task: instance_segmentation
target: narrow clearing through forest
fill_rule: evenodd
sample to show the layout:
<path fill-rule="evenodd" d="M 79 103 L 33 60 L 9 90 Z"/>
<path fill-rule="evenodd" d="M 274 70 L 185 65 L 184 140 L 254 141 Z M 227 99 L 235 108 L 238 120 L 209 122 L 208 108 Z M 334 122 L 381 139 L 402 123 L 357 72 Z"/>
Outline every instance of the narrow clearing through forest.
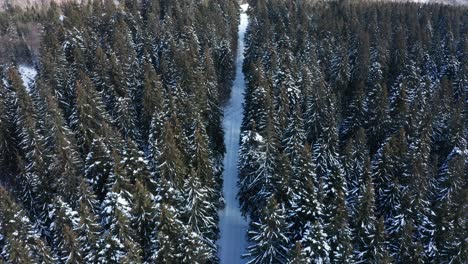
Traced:
<path fill-rule="evenodd" d="M 244 39 L 248 23 L 248 16 L 246 12 L 248 5 L 242 5 L 242 11 L 240 19 L 237 56 L 236 61 L 236 73 L 230 100 L 224 110 L 224 116 L 223 123 L 225 135 L 226 154 L 224 160 L 224 185 L 223 190 L 225 201 L 225 208 L 220 213 L 220 238 L 218 242 L 219 248 L 220 264 L 237 264 L 245 262 L 241 258 L 241 254 L 244 253 L 247 245 L 246 236 L 248 225 L 247 221 L 242 216 L 237 198 L 238 188 L 237 183 L 238 177 L 237 162 L 238 164 L 240 131 L 242 120 L 245 83 L 245 77 L 242 70 L 242 66 L 244 61 Z"/>

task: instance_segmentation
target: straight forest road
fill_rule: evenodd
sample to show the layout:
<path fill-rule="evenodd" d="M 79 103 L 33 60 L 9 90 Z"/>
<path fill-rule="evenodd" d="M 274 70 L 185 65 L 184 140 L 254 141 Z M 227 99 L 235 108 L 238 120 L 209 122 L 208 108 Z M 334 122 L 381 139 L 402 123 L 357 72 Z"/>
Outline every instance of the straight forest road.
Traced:
<path fill-rule="evenodd" d="M 244 92 L 246 87 L 245 78 L 242 70 L 242 66 L 244 61 L 244 39 L 249 19 L 246 13 L 248 5 L 241 5 L 242 9 L 238 34 L 238 47 L 236 61 L 236 73 L 233 85 L 230 99 L 224 110 L 224 116 L 223 123 L 225 135 L 226 154 L 224 158 L 224 174 L 223 172 L 224 183 L 223 190 L 225 202 L 225 208 L 219 212 L 220 220 L 220 238 L 218 241 L 220 264 L 236 264 L 243 263 L 241 256 L 245 251 L 248 244 L 246 239 L 246 235 L 248 224 L 241 214 L 240 209 L 239 202 L 237 198 L 238 188 L 237 184 L 238 178 L 238 172 L 237 168 L 239 153 L 240 130 L 242 121 L 243 111 Z"/>

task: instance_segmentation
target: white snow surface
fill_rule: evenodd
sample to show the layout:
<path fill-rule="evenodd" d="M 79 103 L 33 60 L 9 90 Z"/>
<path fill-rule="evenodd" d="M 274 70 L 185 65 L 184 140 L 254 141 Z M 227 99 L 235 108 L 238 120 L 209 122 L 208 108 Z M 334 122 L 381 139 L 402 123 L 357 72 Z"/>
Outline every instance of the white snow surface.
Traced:
<path fill-rule="evenodd" d="M 31 90 L 31 88 L 35 81 L 37 74 L 37 73 L 36 69 L 30 66 L 24 65 L 19 65 L 18 70 L 18 71 L 20 74 L 24 86 L 27 90 L 29 93 Z"/>
<path fill-rule="evenodd" d="M 247 4 L 244 4 L 240 5 L 240 6 L 243 12 L 247 12 L 249 5 Z"/>
<path fill-rule="evenodd" d="M 468 5 L 468 0 L 387 0 L 385 1 L 400 2 L 414 2 L 424 4 L 438 3 L 442 4 L 453 5 Z M 379 1 L 383 1 L 381 0 L 376 0 Z"/>
<path fill-rule="evenodd" d="M 238 46 L 236 64 L 236 74 L 231 93 L 231 98 L 224 110 L 224 116 L 223 123 L 225 135 L 226 154 L 224 158 L 224 174 L 223 172 L 224 183 L 223 190 L 225 202 L 225 208 L 219 212 L 220 220 L 220 238 L 217 243 L 219 247 L 219 256 L 221 264 L 235 264 L 244 263 L 241 257 L 248 245 L 246 237 L 248 225 L 247 221 L 242 215 L 237 197 L 238 189 L 237 183 L 238 177 L 238 171 L 237 166 L 239 154 L 240 133 L 243 111 L 244 91 L 246 86 L 245 77 L 242 71 L 242 67 L 244 60 L 244 39 L 249 19 L 247 14 L 245 13 L 249 5 L 242 5 L 242 11 L 240 19 Z"/>

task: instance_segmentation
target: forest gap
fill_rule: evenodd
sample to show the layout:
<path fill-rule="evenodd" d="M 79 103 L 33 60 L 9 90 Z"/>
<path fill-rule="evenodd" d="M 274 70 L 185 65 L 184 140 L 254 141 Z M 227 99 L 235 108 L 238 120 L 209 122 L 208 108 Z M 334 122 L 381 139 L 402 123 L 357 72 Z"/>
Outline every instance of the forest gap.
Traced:
<path fill-rule="evenodd" d="M 238 46 L 236 64 L 236 73 L 233 85 L 230 99 L 224 110 L 224 116 L 223 123 L 225 135 L 226 154 L 224 158 L 224 172 L 223 176 L 224 180 L 223 192 L 225 201 L 225 208 L 220 213 L 220 238 L 218 242 L 219 250 L 220 263 L 225 264 L 231 264 L 242 263 L 241 256 L 246 247 L 246 232 L 248 225 L 246 221 L 241 214 L 237 198 L 238 186 L 237 188 L 238 173 L 237 166 L 239 153 L 239 148 L 240 130 L 242 119 L 245 84 L 245 77 L 242 70 L 242 66 L 244 61 L 244 39 L 248 23 L 248 16 L 246 12 L 248 5 L 244 3 L 241 14 L 238 37 Z"/>

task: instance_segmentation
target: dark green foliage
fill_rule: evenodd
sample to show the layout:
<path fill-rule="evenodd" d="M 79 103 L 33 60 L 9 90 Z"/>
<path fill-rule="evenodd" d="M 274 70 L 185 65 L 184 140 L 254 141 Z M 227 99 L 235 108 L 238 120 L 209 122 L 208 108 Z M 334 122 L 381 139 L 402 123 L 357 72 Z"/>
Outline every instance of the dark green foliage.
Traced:
<path fill-rule="evenodd" d="M 249 238 L 253 245 L 248 248 L 248 253 L 244 256 L 252 259 L 247 263 L 282 263 L 286 262 L 289 242 L 287 235 L 288 229 L 285 214 L 285 210 L 276 202 L 274 198 L 270 198 L 267 202 L 267 205 L 261 213 L 258 220 L 252 222 L 249 232 Z"/>
<path fill-rule="evenodd" d="M 153 1 L 124 0 L 117 7 L 112 0 L 86 4 L 68 3 L 61 6 L 52 3 L 48 10 L 27 10 L 11 9 L 0 15 L 0 220 L 0 263 L 217 263 L 218 211 L 222 205 L 223 138 L 222 105 L 227 99 L 234 75 L 239 6 L 236 0 L 165 0 Z M 240 143 L 239 178 L 239 196 L 242 213 L 251 220 L 247 261 L 252 263 L 467 263 L 467 132 L 466 123 L 467 52 L 466 7 L 437 4 L 355 1 L 308 1 L 250 0 L 249 17 L 244 69 L 247 85 Z M 32 60 L 39 73 L 35 81 L 24 86 L 19 65 Z"/>
<path fill-rule="evenodd" d="M 222 163 L 224 151 L 221 102 L 229 91 L 234 74 L 239 6 L 237 1 L 190 1 L 186 0 L 168 1 L 123 1 L 119 6 L 110 0 L 81 4 L 72 2 L 58 6 L 53 3 L 49 9 L 31 11 L 9 10 L 0 17 L 0 40 L 2 44 L 8 27 L 14 31 L 9 36 L 25 37 L 24 41 L 19 41 L 11 64 L 4 64 L 3 51 L 11 50 L 10 43 L 0 50 L 0 185 L 8 189 L 8 193 L 2 189 L 0 210 L 14 197 L 16 209 L 8 208 L 0 222 L 0 262 L 15 263 L 181 263 L 217 263 L 218 211 L 222 202 Z M 20 53 L 26 50 L 23 42 L 30 44 L 38 76 L 25 86 L 20 74 L 22 67 L 12 65 L 27 62 Z M 11 228 L 7 226 L 15 216 L 20 221 Z M 24 234 L 14 237 L 14 230 L 21 230 Z M 37 37 L 35 44 L 30 42 L 34 33 Z M 38 34 L 43 29 L 42 39 Z"/>
<path fill-rule="evenodd" d="M 466 7 L 449 5 L 362 1 L 301 1 L 253 0 L 249 3 L 250 26 L 248 30 L 244 70 L 247 84 L 239 163 L 240 177 L 240 204 L 255 224 L 264 215 L 255 206 L 275 197 L 281 208 L 285 208 L 291 232 L 282 233 L 289 238 L 287 260 L 277 260 L 278 263 L 432 263 L 461 263 L 466 262 L 466 208 L 466 168 L 466 98 L 459 88 L 466 83 Z M 258 248 L 268 240 L 260 240 L 249 248 Z M 313 150 L 299 151 L 308 143 Z M 257 261 L 257 256 L 251 255 L 251 262 Z M 275 144 L 279 134 L 281 145 Z M 265 145 L 270 146 L 265 154 Z"/>
<path fill-rule="evenodd" d="M 1 251 L 0 255 L 1 259 L 11 263 L 53 263 L 56 261 L 50 249 L 35 230 L 31 222 L 23 209 L 16 204 L 8 192 L 4 188 L 0 188 L 0 243 Z"/>

